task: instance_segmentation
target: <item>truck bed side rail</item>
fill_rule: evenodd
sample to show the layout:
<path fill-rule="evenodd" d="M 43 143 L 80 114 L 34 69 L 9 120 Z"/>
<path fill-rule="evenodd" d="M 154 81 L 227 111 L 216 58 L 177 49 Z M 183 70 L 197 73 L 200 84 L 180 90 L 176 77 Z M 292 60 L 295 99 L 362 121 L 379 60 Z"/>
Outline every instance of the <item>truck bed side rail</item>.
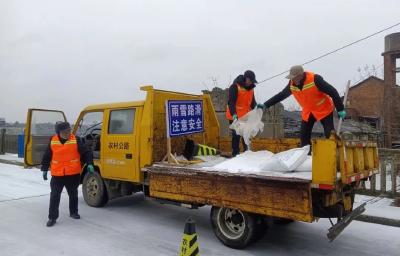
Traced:
<path fill-rule="evenodd" d="M 313 158 L 312 169 L 312 187 L 325 190 L 334 190 L 336 184 L 339 180 L 344 184 L 350 184 L 369 177 L 377 173 L 378 173 L 379 160 L 378 155 L 377 143 L 373 142 L 351 141 L 341 140 L 333 136 L 328 139 L 314 139 L 312 142 L 312 154 Z"/>

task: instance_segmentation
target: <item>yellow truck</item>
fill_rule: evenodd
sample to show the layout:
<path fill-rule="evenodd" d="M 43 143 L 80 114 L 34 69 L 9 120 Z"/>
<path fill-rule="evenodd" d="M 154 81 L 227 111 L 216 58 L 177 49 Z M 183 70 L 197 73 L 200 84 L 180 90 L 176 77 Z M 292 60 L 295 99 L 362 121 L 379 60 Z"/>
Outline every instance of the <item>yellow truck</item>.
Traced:
<path fill-rule="evenodd" d="M 171 138 L 171 147 L 173 152 L 182 153 L 187 139 L 216 148 L 222 151 L 229 151 L 229 139 L 219 137 L 219 124 L 209 95 L 194 95 L 153 89 L 153 86 L 145 86 L 140 89 L 146 92 L 146 99 L 142 101 L 96 105 L 85 108 L 80 114 L 73 128 L 74 134 L 81 137 L 93 151 L 96 172 L 90 175 L 84 167 L 81 175 L 83 196 L 86 203 L 94 207 L 104 206 L 108 200 L 142 191 L 148 197 L 167 203 L 190 208 L 196 208 L 207 205 L 212 206 L 210 217 L 214 233 L 221 242 L 230 247 L 241 249 L 260 238 L 265 233 L 267 222 L 273 220 L 283 223 L 294 221 L 312 222 L 322 218 L 337 218 L 337 224 L 332 223 L 327 237 L 332 240 L 355 218 L 365 210 L 363 205 L 353 210 L 355 189 L 361 181 L 369 178 L 378 171 L 378 155 L 376 142 L 344 141 L 334 136 L 329 139 L 314 139 L 312 147 L 312 172 L 309 178 L 283 177 L 265 175 L 232 173 L 200 168 L 188 161 L 180 164 L 170 164 L 162 161 L 167 153 L 166 110 L 165 104 L 166 100 L 199 100 L 203 101 L 204 123 L 204 132 L 185 136 Z M 54 124 L 58 121 L 65 121 L 65 113 L 55 110 L 29 109 L 25 134 L 25 166 L 39 165 L 44 150 L 54 132 Z M 295 139 L 253 139 L 252 144 L 253 150 L 267 150 L 278 152 L 299 146 L 299 141 Z"/>

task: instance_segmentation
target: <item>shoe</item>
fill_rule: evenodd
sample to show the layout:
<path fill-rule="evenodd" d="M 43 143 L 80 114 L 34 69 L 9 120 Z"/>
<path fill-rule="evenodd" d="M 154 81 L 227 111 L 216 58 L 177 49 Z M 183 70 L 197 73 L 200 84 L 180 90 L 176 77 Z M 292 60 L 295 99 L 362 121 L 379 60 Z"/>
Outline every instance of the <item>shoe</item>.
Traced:
<path fill-rule="evenodd" d="M 80 215 L 78 213 L 74 213 L 69 215 L 71 216 L 70 217 L 74 219 L 80 219 Z"/>
<path fill-rule="evenodd" d="M 47 223 L 46 224 L 47 227 L 52 227 L 56 222 L 56 220 L 54 219 L 49 219 Z"/>

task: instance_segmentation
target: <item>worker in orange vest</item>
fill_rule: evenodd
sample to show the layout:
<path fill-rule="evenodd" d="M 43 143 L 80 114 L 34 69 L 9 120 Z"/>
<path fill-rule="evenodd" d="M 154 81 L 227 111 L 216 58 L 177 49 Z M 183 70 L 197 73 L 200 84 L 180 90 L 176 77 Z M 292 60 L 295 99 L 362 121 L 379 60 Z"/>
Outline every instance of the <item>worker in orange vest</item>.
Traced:
<path fill-rule="evenodd" d="M 230 87 L 228 93 L 228 104 L 226 110 L 226 117 L 229 121 L 230 124 L 243 116 L 253 109 L 257 106 L 254 95 L 254 89 L 256 86 L 257 80 L 254 72 L 248 69 L 243 75 L 239 75 L 234 81 Z M 236 132 L 235 130 L 231 130 L 232 140 L 232 156 L 236 156 L 240 151 L 239 147 L 241 138 Z M 243 147 L 245 151 L 248 149 L 242 138 Z"/>
<path fill-rule="evenodd" d="M 288 85 L 279 93 L 268 100 L 263 104 L 257 104 L 258 108 L 266 109 L 287 98 L 292 94 L 302 108 L 301 137 L 301 146 L 311 145 L 311 135 L 314 124 L 316 121 L 320 121 L 323 126 L 325 137 L 329 138 L 331 133 L 334 129 L 333 117 L 333 113 L 335 106 L 338 113 L 339 117 L 344 119 L 346 115 L 342 101 L 336 89 L 324 80 L 320 75 L 309 72 L 304 72 L 303 67 L 298 65 L 291 67 L 289 75 L 286 77 L 289 81 Z"/>
<path fill-rule="evenodd" d="M 65 185 L 69 198 L 69 209 L 70 217 L 74 219 L 80 219 L 80 215 L 78 213 L 78 187 L 80 183 L 80 175 L 82 168 L 81 161 L 86 164 L 86 168 L 90 173 L 94 173 L 93 158 L 92 153 L 84 144 L 80 139 L 71 133 L 71 128 L 69 122 L 61 122 L 56 125 L 56 134 L 52 137 L 49 145 L 42 159 L 42 165 L 41 169 L 43 173 L 43 179 L 47 181 L 47 175 L 49 167 L 50 167 L 52 177 L 50 183 L 51 190 L 49 212 L 47 226 L 50 227 L 54 225 L 59 215 L 59 206 L 61 194 Z"/>

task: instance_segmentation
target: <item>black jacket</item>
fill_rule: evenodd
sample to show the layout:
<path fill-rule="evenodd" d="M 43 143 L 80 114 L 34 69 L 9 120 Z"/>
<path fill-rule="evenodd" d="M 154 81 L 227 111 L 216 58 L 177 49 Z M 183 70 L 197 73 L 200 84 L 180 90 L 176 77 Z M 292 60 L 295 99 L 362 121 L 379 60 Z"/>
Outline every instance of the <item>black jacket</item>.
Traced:
<path fill-rule="evenodd" d="M 78 150 L 80 154 L 81 158 L 81 162 L 84 164 L 93 164 L 93 158 L 92 151 L 84 144 L 80 138 L 76 136 L 78 146 Z M 43 156 L 41 164 L 41 170 L 44 171 L 48 171 L 49 167 L 50 167 L 50 163 L 52 159 L 52 153 L 51 149 L 50 144 L 50 142 Z M 59 137 L 60 142 L 63 144 L 68 140 L 64 139 L 63 139 Z"/>
<path fill-rule="evenodd" d="M 333 101 L 337 111 L 340 111 L 344 110 L 344 106 L 339 94 L 335 88 L 324 80 L 320 75 L 315 74 L 314 81 L 317 88 L 322 92 L 328 95 L 332 98 Z M 268 108 L 283 100 L 287 98 L 292 95 L 290 88 L 290 81 L 289 81 L 288 85 L 279 93 L 274 96 L 265 102 L 264 105 Z M 301 90 L 302 90 L 304 85 L 305 77 L 300 81 L 300 83 L 297 87 Z"/>
<path fill-rule="evenodd" d="M 250 86 L 246 86 L 245 83 L 245 79 L 243 75 L 239 75 L 233 82 L 231 86 L 229 87 L 228 98 L 228 104 L 229 110 L 232 116 L 237 113 L 236 112 L 236 103 L 238 95 L 238 91 L 237 84 L 246 89 L 246 90 L 250 90 L 255 88 L 256 87 L 254 84 Z M 257 104 L 253 93 L 253 98 L 251 104 L 251 110 L 255 108 Z"/>

